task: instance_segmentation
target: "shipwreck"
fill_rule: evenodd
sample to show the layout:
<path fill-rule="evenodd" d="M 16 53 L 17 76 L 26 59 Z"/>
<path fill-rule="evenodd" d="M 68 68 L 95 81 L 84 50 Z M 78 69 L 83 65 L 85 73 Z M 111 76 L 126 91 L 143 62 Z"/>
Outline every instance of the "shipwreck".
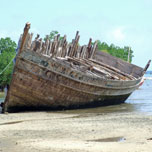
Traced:
<path fill-rule="evenodd" d="M 90 39 L 88 45 L 81 46 L 78 44 L 80 36 L 78 31 L 76 34 L 75 39 L 72 40 L 72 44 L 67 42 L 66 35 L 61 40 L 59 34 L 51 41 L 47 38 L 44 40 L 39 37 L 39 34 L 33 41 L 32 38 L 33 34 L 29 33 L 30 25 L 28 22 L 24 29 L 24 31 L 20 38 L 17 55 L 11 82 L 6 98 L 3 105 L 3 112 L 12 112 L 20 110 L 31 109 L 37 110 L 40 109 L 65 109 L 86 107 L 90 107 L 123 103 L 130 95 L 134 91 L 140 86 L 143 76 L 149 65 L 150 60 L 144 69 L 138 66 L 129 63 L 98 50 L 97 43 L 92 44 L 92 39 Z"/>

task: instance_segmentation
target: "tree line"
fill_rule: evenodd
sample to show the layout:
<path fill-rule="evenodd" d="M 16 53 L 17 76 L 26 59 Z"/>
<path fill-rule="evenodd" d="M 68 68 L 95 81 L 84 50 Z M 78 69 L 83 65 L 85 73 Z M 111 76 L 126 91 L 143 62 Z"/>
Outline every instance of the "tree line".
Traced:
<path fill-rule="evenodd" d="M 11 38 L 7 37 L 5 38 L 1 38 L 0 41 L 0 89 L 3 89 L 5 86 L 10 84 L 13 68 L 13 62 L 10 61 L 15 57 L 16 53 L 16 49 L 17 45 Z M 130 55 L 129 60 L 130 64 L 132 62 L 133 54 L 133 50 L 132 50 L 127 46 L 126 46 L 122 48 L 113 44 L 109 45 L 105 42 L 100 42 L 102 41 L 98 40 L 98 50 L 111 54 L 113 56 L 120 58 L 125 61 L 128 61 L 128 52 Z M 50 40 L 55 39 L 53 38 L 59 34 L 58 31 L 52 31 L 51 33 L 50 31 L 49 38 Z M 8 68 L 5 70 L 4 70 L 7 66 L 9 64 Z M 60 40 L 61 39 L 64 37 L 60 36 Z M 44 40 L 46 38 L 45 36 Z"/>
<path fill-rule="evenodd" d="M 16 53 L 15 54 L 15 50 L 17 46 L 15 42 L 10 39 L 12 38 L 7 37 L 5 38 L 1 38 L 0 41 L 0 89 L 3 89 L 5 86 L 10 84 L 12 72 L 13 70 L 13 62 L 11 62 L 12 58 L 14 58 Z M 6 68 L 8 64 L 9 64 L 8 68 Z"/>
<path fill-rule="evenodd" d="M 127 46 L 122 47 L 116 46 L 113 44 L 108 45 L 106 42 L 101 42 L 99 39 L 98 42 L 98 49 L 101 51 L 111 54 L 111 55 L 119 58 L 125 61 L 127 61 L 131 63 L 132 61 L 133 56 L 134 58 L 133 51 L 129 46 Z"/>
<path fill-rule="evenodd" d="M 102 42 L 99 40 L 97 40 L 98 44 L 98 50 L 108 53 L 113 56 L 117 57 L 125 61 L 127 61 L 131 63 L 132 61 L 133 56 L 134 58 L 133 51 L 129 46 L 127 46 L 122 47 L 116 46 L 113 44 L 108 45 L 106 42 Z M 59 32 L 57 31 L 52 31 L 48 36 L 49 39 L 51 40 L 55 39 L 53 38 L 59 34 Z M 60 36 L 60 39 L 63 39 L 63 36 Z M 45 36 L 44 41 L 46 38 Z"/>

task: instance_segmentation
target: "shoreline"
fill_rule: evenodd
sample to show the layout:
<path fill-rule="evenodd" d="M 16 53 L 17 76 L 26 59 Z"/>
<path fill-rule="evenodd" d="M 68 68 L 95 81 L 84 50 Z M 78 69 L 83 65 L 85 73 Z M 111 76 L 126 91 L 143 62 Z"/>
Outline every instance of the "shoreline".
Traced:
<path fill-rule="evenodd" d="M 150 152 L 152 148 L 152 127 L 152 115 L 145 115 L 144 113 L 134 112 L 104 113 L 99 111 L 95 113 L 86 110 L 85 113 L 83 110 L 79 111 L 75 110 L 76 111 L 68 110 L 70 111 L 52 112 L 38 112 L 16 113 L 0 114 L 0 151 L 6 152 L 10 151 L 17 152 L 23 151 L 24 152 L 28 152 L 29 150 L 33 152 L 41 151 L 46 152 L 106 152 L 115 152 L 113 151 L 122 152 Z"/>

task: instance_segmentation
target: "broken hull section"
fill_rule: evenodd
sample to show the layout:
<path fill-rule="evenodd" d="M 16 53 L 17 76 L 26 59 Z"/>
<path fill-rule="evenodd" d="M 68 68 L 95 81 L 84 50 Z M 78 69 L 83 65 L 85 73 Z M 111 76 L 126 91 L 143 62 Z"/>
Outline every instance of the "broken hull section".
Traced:
<path fill-rule="evenodd" d="M 11 86 L 6 99 L 5 106 L 5 111 L 13 112 L 13 111 L 49 109 L 67 109 L 76 108 L 93 107 L 98 106 L 109 105 L 123 103 L 128 97 L 138 86 L 140 82 L 140 79 L 133 81 L 123 81 L 105 80 L 101 78 L 96 78 L 91 75 L 84 74 L 84 73 L 76 70 L 70 67 L 63 62 L 60 62 L 56 59 L 49 59 L 45 56 L 41 56 L 35 52 L 31 52 L 30 49 L 22 52 L 18 58 L 18 63 L 14 70 L 13 78 Z"/>
<path fill-rule="evenodd" d="M 138 88 L 144 73 L 143 69 L 135 65 L 128 63 L 106 53 L 97 50 L 97 41 L 93 44 L 90 38 L 88 45 L 80 46 L 78 42 L 80 37 L 77 31 L 76 36 L 72 41 L 72 43 L 68 43 L 66 39 L 66 34 L 61 40 L 59 35 L 56 36 L 53 41 L 49 41 L 48 36 L 44 42 L 38 35 L 33 42 L 32 39 L 33 34 L 28 33 L 30 26 L 28 22 L 24 28 L 24 32 L 20 40 L 19 51 L 17 55 L 12 80 L 3 107 L 3 112 L 9 112 L 25 110 L 56 109 L 66 109 L 77 108 L 92 107 L 106 105 L 110 105 L 122 103 L 127 99 L 132 92 Z"/>

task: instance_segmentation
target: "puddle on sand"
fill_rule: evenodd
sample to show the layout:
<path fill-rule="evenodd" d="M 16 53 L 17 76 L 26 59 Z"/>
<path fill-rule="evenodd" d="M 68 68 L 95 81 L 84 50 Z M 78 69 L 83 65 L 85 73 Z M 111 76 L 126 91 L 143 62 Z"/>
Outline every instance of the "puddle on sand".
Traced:
<path fill-rule="evenodd" d="M 15 124 L 23 122 L 24 121 L 15 121 L 11 122 L 1 123 L 0 125 L 8 125 Z"/>
<path fill-rule="evenodd" d="M 98 139 L 92 140 L 87 140 L 90 142 L 122 142 L 126 140 L 124 137 L 113 137 L 109 138 Z"/>

